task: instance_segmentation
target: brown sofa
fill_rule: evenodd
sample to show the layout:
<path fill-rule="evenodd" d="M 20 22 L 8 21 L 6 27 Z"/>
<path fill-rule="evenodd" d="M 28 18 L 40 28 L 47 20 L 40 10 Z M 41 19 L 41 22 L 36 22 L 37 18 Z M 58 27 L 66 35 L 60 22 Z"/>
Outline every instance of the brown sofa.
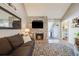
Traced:
<path fill-rule="evenodd" d="M 30 41 L 26 43 L 24 43 L 22 35 L 18 34 L 16 34 L 16 35 L 8 37 L 0 38 L 0 56 L 31 56 L 34 48 L 34 40 Z"/>

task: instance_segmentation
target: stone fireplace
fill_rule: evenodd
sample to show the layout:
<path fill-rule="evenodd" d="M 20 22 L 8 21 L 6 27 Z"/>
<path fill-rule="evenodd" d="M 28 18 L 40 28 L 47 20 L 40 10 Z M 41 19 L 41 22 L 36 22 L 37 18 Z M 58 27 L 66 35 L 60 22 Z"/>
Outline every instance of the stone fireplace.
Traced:
<path fill-rule="evenodd" d="M 33 35 L 32 37 L 36 40 L 35 41 L 47 42 L 48 40 L 47 41 L 48 37 L 47 35 L 48 31 L 48 21 L 47 16 L 30 16 L 27 18 L 29 18 L 27 22 L 27 27 L 30 28 Z M 33 28 L 32 26 L 32 22 L 35 21 L 42 21 L 43 23 L 43 28 Z"/>

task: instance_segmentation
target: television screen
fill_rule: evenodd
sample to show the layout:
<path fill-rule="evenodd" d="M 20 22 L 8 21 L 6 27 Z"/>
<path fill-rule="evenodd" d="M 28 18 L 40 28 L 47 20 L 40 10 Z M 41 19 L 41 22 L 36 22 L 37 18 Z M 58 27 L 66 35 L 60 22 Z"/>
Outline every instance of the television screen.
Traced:
<path fill-rule="evenodd" d="M 33 21 L 32 24 L 32 28 L 43 28 L 43 21 Z"/>

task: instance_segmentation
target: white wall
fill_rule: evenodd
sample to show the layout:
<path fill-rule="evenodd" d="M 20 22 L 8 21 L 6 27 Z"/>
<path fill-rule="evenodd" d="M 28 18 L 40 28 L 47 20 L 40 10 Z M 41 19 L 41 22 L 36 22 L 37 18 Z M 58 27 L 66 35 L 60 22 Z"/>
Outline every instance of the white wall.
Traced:
<path fill-rule="evenodd" d="M 21 24 L 23 29 L 24 28 L 26 27 L 27 14 L 24 8 L 24 5 L 20 3 L 16 3 L 12 5 L 16 5 L 15 6 L 17 10 L 15 11 L 10 7 L 5 4 L 2 4 L 1 2 L 0 6 L 1 6 L 13 13 L 20 17 L 22 22 Z M 9 36 L 16 34 L 20 32 L 20 30 L 8 29 L 0 29 L 0 37 Z"/>
<path fill-rule="evenodd" d="M 74 33 L 78 31 L 79 31 L 79 28 L 72 28 L 72 19 L 78 16 L 79 16 L 79 3 L 75 3 L 74 5 L 73 3 L 66 14 L 65 13 L 64 20 L 68 20 L 69 24 L 69 32 L 68 37 L 69 35 L 68 39 L 69 37 L 69 42 L 73 44 L 75 43 L 75 39 L 73 38 L 75 38 L 75 34 Z"/>

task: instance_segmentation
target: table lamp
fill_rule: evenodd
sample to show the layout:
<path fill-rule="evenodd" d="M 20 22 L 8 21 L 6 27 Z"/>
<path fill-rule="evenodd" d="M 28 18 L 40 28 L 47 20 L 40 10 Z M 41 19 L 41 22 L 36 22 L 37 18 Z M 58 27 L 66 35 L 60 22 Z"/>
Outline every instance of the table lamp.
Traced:
<path fill-rule="evenodd" d="M 29 35 L 30 33 L 30 29 L 28 28 L 26 28 L 22 30 L 22 34 L 25 36 Z"/>

